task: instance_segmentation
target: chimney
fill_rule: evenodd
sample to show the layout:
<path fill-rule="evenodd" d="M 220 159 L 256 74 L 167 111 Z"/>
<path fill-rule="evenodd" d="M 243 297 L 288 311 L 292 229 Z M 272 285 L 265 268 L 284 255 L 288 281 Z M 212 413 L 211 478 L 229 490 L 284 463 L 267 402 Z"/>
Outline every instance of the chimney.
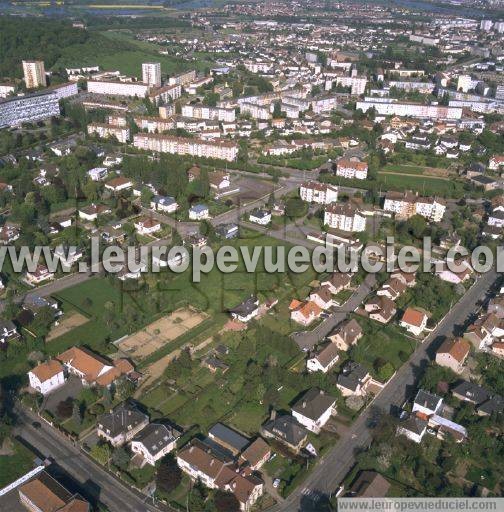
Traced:
<path fill-rule="evenodd" d="M 305 401 L 302 402 L 302 407 L 305 408 L 307 404 L 307 402 Z"/>

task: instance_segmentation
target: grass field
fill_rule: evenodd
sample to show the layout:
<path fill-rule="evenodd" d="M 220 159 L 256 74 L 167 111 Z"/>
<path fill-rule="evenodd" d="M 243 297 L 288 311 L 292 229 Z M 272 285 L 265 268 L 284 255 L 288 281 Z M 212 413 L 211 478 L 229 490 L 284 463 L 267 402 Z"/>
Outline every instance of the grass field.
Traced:
<path fill-rule="evenodd" d="M 4 487 L 32 469 L 34 464 L 35 455 L 18 441 L 14 439 L 10 447 L 12 451 L 12 455 L 0 455 L 0 489 Z"/>
<path fill-rule="evenodd" d="M 419 191 L 419 193 L 427 196 L 432 195 L 450 196 L 458 194 L 460 195 L 464 193 L 463 183 L 457 181 L 437 179 L 432 177 L 409 175 L 405 175 L 379 174 L 378 182 L 384 185 L 384 189 L 394 189 Z"/>

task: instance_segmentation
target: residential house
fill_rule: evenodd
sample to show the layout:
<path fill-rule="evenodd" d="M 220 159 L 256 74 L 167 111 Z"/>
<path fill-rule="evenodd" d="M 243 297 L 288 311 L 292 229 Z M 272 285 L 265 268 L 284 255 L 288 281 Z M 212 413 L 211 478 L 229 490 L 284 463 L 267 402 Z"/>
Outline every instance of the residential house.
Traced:
<path fill-rule="evenodd" d="M 346 273 L 334 272 L 327 280 L 321 282 L 321 286 L 328 286 L 331 293 L 335 295 L 339 293 L 344 290 L 351 288 L 351 274 Z"/>
<path fill-rule="evenodd" d="M 121 403 L 114 408 L 113 410 L 98 417 L 97 422 L 97 435 L 102 438 L 111 443 L 113 447 L 121 446 L 133 440 L 133 438 L 149 424 L 149 417 L 131 404 Z"/>
<path fill-rule="evenodd" d="M 142 217 L 134 221 L 134 226 L 137 232 L 141 235 L 149 235 L 156 232 L 161 230 L 161 223 L 157 220 L 153 218 Z"/>
<path fill-rule="evenodd" d="M 365 305 L 365 309 L 369 314 L 369 318 L 370 318 L 384 324 L 389 322 L 393 318 L 396 313 L 396 309 L 395 304 L 391 299 L 385 296 L 378 296 L 368 301 Z"/>
<path fill-rule="evenodd" d="M 229 310 L 230 314 L 234 319 L 244 323 L 248 322 L 259 314 L 259 301 L 257 297 L 253 295 L 247 298 L 247 299 L 237 306 Z"/>
<path fill-rule="evenodd" d="M 213 452 L 208 450 L 200 443 L 194 441 L 177 452 L 177 462 L 180 468 L 194 481 L 200 481 L 207 487 L 211 489 L 219 489 L 223 491 L 232 493 L 239 502 L 241 511 L 248 512 L 263 493 L 263 482 L 256 477 L 251 475 L 248 471 L 240 471 L 239 467 L 234 463 L 223 460 Z"/>
<path fill-rule="evenodd" d="M 87 173 L 87 174 L 92 181 L 99 181 L 104 180 L 108 173 L 108 169 L 105 167 L 98 167 L 96 168 L 90 169 Z"/>
<path fill-rule="evenodd" d="M 33 272 L 26 272 L 25 280 L 29 285 L 35 286 L 40 284 L 45 281 L 54 279 L 55 276 L 53 272 L 50 272 L 46 266 L 39 264 Z"/>
<path fill-rule="evenodd" d="M 419 336 L 424 330 L 426 326 L 428 318 L 427 314 L 425 312 L 415 308 L 409 307 L 405 310 L 402 318 L 400 322 L 400 326 L 404 328 L 409 332 L 415 336 Z"/>
<path fill-rule="evenodd" d="M 321 309 L 326 310 L 332 308 L 334 304 L 329 286 L 321 286 L 310 293 L 310 301 L 311 301 L 318 305 Z"/>
<path fill-rule="evenodd" d="M 131 441 L 130 446 L 132 452 L 139 455 L 142 459 L 142 461 L 153 466 L 159 460 L 176 448 L 176 439 L 180 437 L 180 433 L 174 429 L 158 423 L 150 423 L 141 430 L 135 436 Z"/>
<path fill-rule="evenodd" d="M 484 388 L 471 382 L 467 381 L 463 381 L 455 387 L 452 391 L 452 395 L 462 401 L 465 401 L 473 404 L 477 406 L 487 401 L 490 397 L 490 393 Z"/>
<path fill-rule="evenodd" d="M 420 415 L 413 414 L 408 416 L 405 420 L 401 421 L 397 428 L 397 435 L 405 435 L 409 439 L 417 443 L 421 443 L 422 439 L 426 432 L 428 427 L 428 423 L 427 418 Z"/>
<path fill-rule="evenodd" d="M 312 355 L 307 361 L 307 370 L 310 372 L 322 371 L 323 373 L 327 373 L 336 363 L 339 359 L 338 351 L 338 347 L 333 343 L 329 343 Z"/>
<path fill-rule="evenodd" d="M 341 351 L 347 351 L 352 346 L 356 344 L 359 339 L 363 336 L 363 332 L 358 322 L 354 319 L 345 320 L 345 321 L 337 327 L 335 331 L 328 336 L 329 340 Z"/>
<path fill-rule="evenodd" d="M 192 220 L 199 220 L 208 219 L 210 215 L 209 214 L 209 209 L 206 205 L 200 204 L 199 204 L 192 206 L 189 210 L 189 219 Z"/>
<path fill-rule="evenodd" d="M 367 388 L 371 381 L 371 376 L 369 372 L 365 367 L 354 361 L 348 361 L 342 369 L 341 375 L 338 374 L 337 387 L 341 392 L 344 397 L 351 396 L 364 396 L 367 392 Z"/>
<path fill-rule="evenodd" d="M 297 300 L 294 300 L 290 303 L 289 308 L 291 312 L 290 316 L 292 320 L 302 325 L 307 326 L 320 317 L 322 310 L 317 304 L 311 301 L 301 302 Z"/>
<path fill-rule="evenodd" d="M 254 471 L 258 471 L 269 459 L 271 455 L 271 450 L 269 445 L 260 437 L 258 437 L 242 452 L 239 459 L 240 465 L 247 464 L 250 469 Z"/>
<path fill-rule="evenodd" d="M 127 178 L 122 177 L 118 177 L 108 181 L 105 185 L 105 189 L 109 190 L 116 193 L 133 188 L 133 182 Z"/>
<path fill-rule="evenodd" d="M 436 353 L 436 363 L 441 366 L 449 368 L 456 373 L 460 374 L 463 370 L 463 366 L 470 352 L 470 343 L 464 339 L 458 338 L 453 339 L 446 339 L 439 348 Z"/>
<path fill-rule="evenodd" d="M 150 208 L 156 211 L 160 211 L 166 213 L 172 213 L 176 212 L 179 206 L 173 197 L 156 195 L 151 198 L 150 204 Z"/>
<path fill-rule="evenodd" d="M 284 444 L 295 453 L 299 453 L 301 449 L 307 442 L 308 431 L 301 425 L 297 421 L 294 416 L 289 415 L 285 415 L 277 417 L 275 411 L 273 411 L 271 419 L 261 427 L 261 433 L 267 438 L 272 438 Z"/>
<path fill-rule="evenodd" d="M 374 471 L 369 471 L 361 471 L 349 489 L 347 496 L 352 497 L 366 498 L 381 497 L 386 497 L 390 487 L 390 483 L 380 474 Z"/>
<path fill-rule="evenodd" d="M 382 286 L 377 292 L 377 295 L 387 297 L 393 301 L 397 300 L 406 290 L 406 286 L 402 281 L 398 279 L 392 278 L 385 282 Z"/>
<path fill-rule="evenodd" d="M 318 388 L 312 388 L 304 394 L 302 398 L 295 403 L 292 407 L 292 415 L 298 422 L 312 432 L 318 434 L 322 428 L 332 416 L 336 414 L 335 398 L 325 394 L 324 391 Z"/>
<path fill-rule="evenodd" d="M 78 494 L 72 493 L 64 487 L 44 470 L 43 470 L 34 477 L 30 478 L 18 487 L 19 500 L 23 507 L 31 512 L 90 512 L 91 508 L 90 504 Z M 11 504 L 9 510 L 18 510 L 17 505 Z"/>
<path fill-rule="evenodd" d="M 0 320 L 0 348 L 6 347 L 9 342 L 19 338 L 20 336 L 16 326 L 12 321 L 8 320 Z"/>
<path fill-rule="evenodd" d="M 64 369 L 60 362 L 56 360 L 49 360 L 49 361 L 42 363 L 31 369 L 28 373 L 29 382 L 31 388 L 44 395 L 47 395 L 64 384 L 65 380 Z"/>
<path fill-rule="evenodd" d="M 97 204 L 92 203 L 92 204 L 79 210 L 79 217 L 84 220 L 89 221 L 93 221 L 97 219 L 99 215 L 103 215 L 112 213 L 111 208 L 105 205 Z"/>
<path fill-rule="evenodd" d="M 261 209 L 255 209 L 250 212 L 249 217 L 249 221 L 260 225 L 268 225 L 271 221 L 271 212 L 267 210 Z"/>
<path fill-rule="evenodd" d="M 20 229 L 13 225 L 8 224 L 4 224 L 0 229 L 0 245 L 7 245 L 11 244 L 20 237 Z"/>
<path fill-rule="evenodd" d="M 117 359 L 112 362 L 110 362 L 101 356 L 95 354 L 85 347 L 72 347 L 55 358 L 65 366 L 68 372 L 79 377 L 84 385 L 97 385 L 105 387 L 109 386 L 123 375 L 126 376 L 133 372 L 134 368 L 127 359 Z"/>

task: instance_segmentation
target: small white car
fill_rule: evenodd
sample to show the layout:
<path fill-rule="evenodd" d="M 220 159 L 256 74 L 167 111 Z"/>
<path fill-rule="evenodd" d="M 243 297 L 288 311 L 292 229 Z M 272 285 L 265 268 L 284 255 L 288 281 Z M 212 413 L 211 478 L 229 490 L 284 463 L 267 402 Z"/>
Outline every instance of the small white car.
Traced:
<path fill-rule="evenodd" d="M 280 484 L 281 480 L 278 478 L 276 478 L 273 482 L 273 486 L 274 488 L 278 488 Z"/>

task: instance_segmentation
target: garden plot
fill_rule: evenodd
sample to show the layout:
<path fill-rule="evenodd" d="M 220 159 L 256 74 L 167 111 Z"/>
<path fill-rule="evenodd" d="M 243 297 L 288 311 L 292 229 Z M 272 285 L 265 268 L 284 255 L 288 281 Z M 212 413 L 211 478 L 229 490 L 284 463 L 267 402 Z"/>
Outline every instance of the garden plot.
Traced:
<path fill-rule="evenodd" d="M 137 360 L 142 360 L 201 323 L 207 318 L 206 314 L 187 308 L 183 308 L 177 310 L 172 313 L 153 322 L 140 331 L 121 340 L 116 344 L 120 351 Z"/>

